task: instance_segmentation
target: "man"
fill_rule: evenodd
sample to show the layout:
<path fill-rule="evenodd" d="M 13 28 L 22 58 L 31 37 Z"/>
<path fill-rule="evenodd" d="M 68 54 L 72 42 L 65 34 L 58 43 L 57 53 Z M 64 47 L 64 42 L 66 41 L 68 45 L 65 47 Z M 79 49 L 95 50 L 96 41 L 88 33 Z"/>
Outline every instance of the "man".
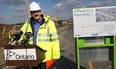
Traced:
<path fill-rule="evenodd" d="M 29 7 L 30 9 L 30 13 L 32 17 L 28 20 L 27 21 L 22 27 L 20 31 L 24 32 L 23 33 L 19 41 L 20 42 L 24 39 L 25 35 L 23 35 L 27 32 L 28 32 L 32 33 L 32 37 L 29 39 L 28 43 L 31 44 L 35 44 L 42 48 L 42 49 L 46 50 L 45 57 L 45 58 L 42 63 L 37 66 L 41 69 L 48 69 L 50 64 L 51 67 L 51 62 L 56 60 L 60 58 L 60 50 L 58 38 L 57 32 L 55 27 L 54 22 L 47 17 L 41 14 L 41 9 L 39 5 L 35 2 L 32 2 Z M 34 69 L 38 68 L 36 67 L 34 67 Z"/>

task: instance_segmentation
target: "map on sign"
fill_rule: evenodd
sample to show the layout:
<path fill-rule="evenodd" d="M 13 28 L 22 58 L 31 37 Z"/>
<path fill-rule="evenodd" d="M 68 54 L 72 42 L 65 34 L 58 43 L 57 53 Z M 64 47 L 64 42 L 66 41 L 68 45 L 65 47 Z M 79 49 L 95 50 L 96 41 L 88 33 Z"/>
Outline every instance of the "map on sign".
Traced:
<path fill-rule="evenodd" d="M 111 6 L 113 7 L 105 7 L 89 8 L 73 9 L 73 19 L 74 25 L 73 23 L 74 27 L 74 37 L 84 37 L 99 36 L 108 36 L 115 35 L 116 33 L 116 6 Z"/>

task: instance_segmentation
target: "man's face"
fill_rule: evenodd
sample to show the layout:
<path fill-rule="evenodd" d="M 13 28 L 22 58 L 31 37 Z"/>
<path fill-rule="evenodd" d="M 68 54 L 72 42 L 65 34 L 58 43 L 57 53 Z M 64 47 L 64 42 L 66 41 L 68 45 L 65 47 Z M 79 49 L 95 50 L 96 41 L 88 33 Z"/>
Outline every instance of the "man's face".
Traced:
<path fill-rule="evenodd" d="M 41 15 L 41 10 L 36 10 L 38 11 L 31 11 L 31 16 L 36 20 L 34 21 L 38 21 L 40 19 Z"/>

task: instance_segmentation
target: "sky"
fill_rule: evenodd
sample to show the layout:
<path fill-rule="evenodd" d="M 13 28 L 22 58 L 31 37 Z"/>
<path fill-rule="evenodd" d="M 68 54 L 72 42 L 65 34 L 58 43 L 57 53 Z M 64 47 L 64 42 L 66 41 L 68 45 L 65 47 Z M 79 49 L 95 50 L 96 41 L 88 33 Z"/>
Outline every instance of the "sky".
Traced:
<path fill-rule="evenodd" d="M 98 7 L 103 7 L 112 6 L 116 6 L 116 0 L 28 0 L 29 2 L 29 4 L 33 1 L 37 2 L 40 6 L 42 10 L 42 14 L 47 15 L 49 15 L 51 17 L 57 17 L 58 15 L 59 19 L 68 19 L 73 16 L 73 14 L 72 10 L 77 8 L 81 8 L 85 7 L 83 8 Z M 23 23 L 27 20 L 26 15 L 26 10 L 25 1 L 27 0 L 0 0 L 0 23 L 5 24 L 12 24 Z"/>

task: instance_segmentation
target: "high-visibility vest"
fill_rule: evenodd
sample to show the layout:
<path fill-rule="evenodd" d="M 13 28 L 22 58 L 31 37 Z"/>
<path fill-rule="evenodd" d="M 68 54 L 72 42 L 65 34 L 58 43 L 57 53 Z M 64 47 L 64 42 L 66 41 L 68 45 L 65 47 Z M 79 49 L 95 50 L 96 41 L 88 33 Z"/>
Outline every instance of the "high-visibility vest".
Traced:
<path fill-rule="evenodd" d="M 53 21 L 48 19 L 48 18 L 44 16 L 43 18 L 45 19 L 44 23 L 41 25 L 40 26 L 37 33 L 36 44 L 37 45 L 44 50 L 46 50 L 45 57 L 44 61 L 42 62 L 48 61 L 46 60 L 56 59 L 60 58 L 60 49 L 58 37 L 57 33 L 56 28 Z M 29 32 L 33 33 L 32 30 L 32 28 L 30 22 L 32 21 L 29 20 L 22 26 L 21 31 L 23 31 L 23 35 L 21 37 L 20 41 L 25 38 L 24 34 L 26 33 L 24 32 Z M 33 37 L 31 37 L 29 41 L 29 44 L 33 44 Z"/>

